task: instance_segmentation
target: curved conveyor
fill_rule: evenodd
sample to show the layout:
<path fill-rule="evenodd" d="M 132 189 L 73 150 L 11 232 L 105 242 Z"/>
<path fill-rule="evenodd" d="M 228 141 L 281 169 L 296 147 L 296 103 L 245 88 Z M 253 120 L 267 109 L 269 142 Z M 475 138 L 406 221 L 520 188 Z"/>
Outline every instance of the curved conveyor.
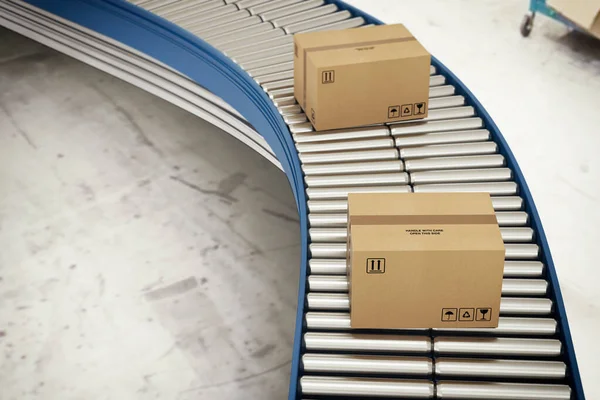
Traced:
<path fill-rule="evenodd" d="M 316 133 L 293 98 L 292 34 L 315 30 L 357 28 L 381 22 L 338 0 L 137 0 L 23 1 L 0 0 L 0 24 L 140 87 L 224 129 L 286 172 L 297 202 L 301 226 L 302 254 L 298 309 L 289 399 L 357 397 L 465 399 L 580 399 L 584 397 L 556 273 L 536 209 L 516 161 L 491 118 L 467 88 L 438 60 L 432 59 L 430 87 L 430 113 L 426 121 Z M 352 331 L 349 325 L 347 282 L 345 274 L 346 200 L 348 191 L 485 191 L 491 193 L 507 250 L 500 325 L 497 329 L 460 330 L 442 329 L 407 331 Z"/>

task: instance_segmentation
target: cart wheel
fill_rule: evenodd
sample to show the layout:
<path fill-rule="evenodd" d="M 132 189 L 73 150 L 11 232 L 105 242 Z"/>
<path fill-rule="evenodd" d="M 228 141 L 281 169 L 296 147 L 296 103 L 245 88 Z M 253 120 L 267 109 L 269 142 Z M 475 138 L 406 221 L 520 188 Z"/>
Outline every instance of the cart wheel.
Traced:
<path fill-rule="evenodd" d="M 533 27 L 534 15 L 530 13 L 525 15 L 524 16 L 520 26 L 520 32 L 523 37 L 528 37 L 531 32 Z"/>

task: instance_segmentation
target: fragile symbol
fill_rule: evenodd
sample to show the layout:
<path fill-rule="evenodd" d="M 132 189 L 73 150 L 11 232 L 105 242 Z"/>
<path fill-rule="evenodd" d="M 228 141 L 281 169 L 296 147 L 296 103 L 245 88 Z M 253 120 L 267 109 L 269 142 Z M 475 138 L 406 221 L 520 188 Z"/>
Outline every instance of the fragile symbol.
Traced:
<path fill-rule="evenodd" d="M 425 114 L 426 106 L 425 108 L 425 103 L 415 103 L 414 106 L 415 111 L 414 114 L 417 115 L 421 114 Z"/>
<path fill-rule="evenodd" d="M 409 116 L 413 114 L 413 108 L 412 104 L 404 104 L 406 105 L 402 105 L 402 111 L 401 115 L 404 117 L 405 116 Z"/>
<path fill-rule="evenodd" d="M 474 319 L 474 309 L 472 308 L 461 308 L 459 314 L 459 321 L 473 321 Z"/>
<path fill-rule="evenodd" d="M 442 311 L 441 320 L 444 322 L 448 322 L 457 321 L 457 309 L 455 308 L 443 308 Z"/>
<path fill-rule="evenodd" d="M 334 83 L 335 79 L 335 71 L 333 70 L 329 70 L 327 71 L 323 71 L 322 74 L 322 83 L 325 84 L 330 83 Z"/>
<path fill-rule="evenodd" d="M 400 107 L 396 105 L 397 106 L 389 106 L 388 109 L 388 118 L 396 118 L 400 116 Z"/>
<path fill-rule="evenodd" d="M 476 320 L 479 321 L 489 321 L 491 320 L 492 312 L 491 308 L 478 308 L 477 311 L 477 316 Z"/>
<path fill-rule="evenodd" d="M 385 258 L 368 258 L 367 261 L 366 268 L 366 272 L 369 274 L 378 274 L 385 273 Z"/>

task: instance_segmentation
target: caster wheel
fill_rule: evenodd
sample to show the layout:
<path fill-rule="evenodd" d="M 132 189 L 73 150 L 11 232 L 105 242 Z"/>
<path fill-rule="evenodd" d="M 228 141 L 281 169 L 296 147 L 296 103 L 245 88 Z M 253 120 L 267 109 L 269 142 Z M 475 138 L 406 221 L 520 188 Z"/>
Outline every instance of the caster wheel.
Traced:
<path fill-rule="evenodd" d="M 533 14 L 526 14 L 524 16 L 520 26 L 520 32 L 523 37 L 528 37 L 532 31 L 534 18 Z"/>

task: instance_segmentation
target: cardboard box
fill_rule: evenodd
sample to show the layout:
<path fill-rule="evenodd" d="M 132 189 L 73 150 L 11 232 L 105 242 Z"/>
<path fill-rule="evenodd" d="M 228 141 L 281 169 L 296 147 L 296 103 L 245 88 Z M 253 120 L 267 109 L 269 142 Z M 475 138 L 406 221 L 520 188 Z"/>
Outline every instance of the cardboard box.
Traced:
<path fill-rule="evenodd" d="M 297 100 L 316 130 L 325 130 L 424 118 L 428 113 L 430 55 L 403 25 L 384 25 L 364 28 L 294 34 L 294 92 Z"/>
<path fill-rule="evenodd" d="M 350 286 L 351 328 L 372 329 L 497 327 L 503 275 L 505 250 L 489 194 L 483 193 L 351 193 L 348 197 L 349 226 L 348 243 L 348 267 Z"/>
<path fill-rule="evenodd" d="M 600 0 L 548 0 L 548 5 L 592 35 L 600 39 Z"/>

